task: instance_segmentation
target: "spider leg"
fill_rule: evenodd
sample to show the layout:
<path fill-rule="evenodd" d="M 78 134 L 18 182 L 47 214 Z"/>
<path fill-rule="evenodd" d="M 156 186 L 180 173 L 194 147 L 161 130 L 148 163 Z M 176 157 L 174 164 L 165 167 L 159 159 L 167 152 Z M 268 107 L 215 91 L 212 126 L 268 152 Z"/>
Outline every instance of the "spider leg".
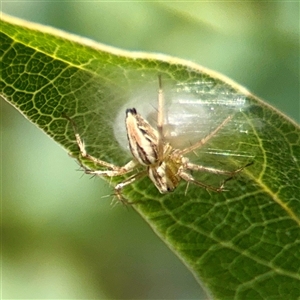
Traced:
<path fill-rule="evenodd" d="M 232 171 L 223 170 L 210 167 L 206 167 L 201 165 L 198 165 L 188 162 L 185 167 L 185 168 L 190 170 L 204 172 L 220 175 L 230 176 L 232 177 L 243 170 L 248 164 L 245 166 Z"/>
<path fill-rule="evenodd" d="M 163 149 L 164 141 L 163 143 L 164 138 L 163 134 L 164 116 L 163 110 L 164 104 L 164 95 L 163 93 L 161 76 L 160 74 L 158 77 L 159 82 L 158 99 L 158 107 L 157 122 L 158 142 L 158 157 L 161 158 L 163 157 Z"/>
<path fill-rule="evenodd" d="M 133 175 L 126 179 L 122 182 L 118 183 L 114 188 L 116 197 L 122 202 L 126 204 L 134 204 L 137 202 L 133 203 L 129 202 L 122 196 L 122 191 L 124 187 L 131 184 L 135 181 L 140 179 L 147 175 L 147 170 L 146 170 L 133 174 Z"/>
<path fill-rule="evenodd" d="M 224 191 L 224 187 L 225 185 L 228 181 L 233 179 L 235 175 L 242 171 L 245 168 L 253 164 L 253 162 L 251 162 L 242 167 L 237 169 L 233 171 L 227 171 L 214 168 L 206 167 L 199 165 L 194 164 L 187 162 L 184 169 L 188 170 L 201 171 L 219 175 L 221 175 L 230 176 L 226 179 L 225 179 L 219 187 L 215 187 L 210 185 L 208 185 L 199 181 L 195 180 L 193 176 L 181 170 L 179 172 L 179 176 L 183 179 L 189 183 L 191 182 L 208 190 L 213 190 L 211 191 L 219 192 Z"/>
<path fill-rule="evenodd" d="M 192 183 L 201 187 L 207 190 L 210 190 L 216 192 L 221 192 L 224 190 L 224 186 L 225 184 L 229 179 L 224 181 L 219 187 L 215 187 L 204 183 L 194 179 L 194 177 L 190 174 L 184 172 L 180 172 L 179 175 L 183 180 L 187 181 L 187 183 Z M 231 176 L 230 180 L 232 178 Z"/>
<path fill-rule="evenodd" d="M 72 119 L 65 115 L 64 116 L 65 118 L 70 121 L 71 124 L 75 133 L 76 142 L 78 146 L 80 153 L 81 158 L 87 159 L 93 163 L 98 166 L 105 167 L 109 170 L 92 170 L 83 165 L 83 163 L 78 159 L 79 163 L 86 173 L 95 175 L 112 177 L 117 176 L 123 175 L 132 171 L 138 164 L 138 162 L 134 160 L 132 160 L 125 165 L 120 167 L 115 165 L 99 159 L 87 153 L 84 143 L 79 134 L 76 127 L 75 123 Z"/>
<path fill-rule="evenodd" d="M 94 163 L 99 166 L 105 167 L 112 170 L 117 171 L 119 170 L 122 174 L 120 174 L 120 175 L 124 174 L 122 168 L 123 170 L 125 166 L 123 167 L 115 166 L 115 165 L 99 159 L 87 153 L 84 143 L 81 139 L 78 133 L 75 134 L 77 144 L 79 148 L 81 157 L 86 159 Z M 114 176 L 116 175 L 111 175 Z"/>
<path fill-rule="evenodd" d="M 184 149 L 179 151 L 178 153 L 182 155 L 184 155 L 195 150 L 199 148 L 205 144 L 215 135 L 216 135 L 219 130 L 220 130 L 231 120 L 232 116 L 228 116 L 225 120 L 210 133 L 205 137 L 193 145 Z"/>
<path fill-rule="evenodd" d="M 135 168 L 138 164 L 138 162 L 134 160 L 132 160 L 125 165 L 121 167 L 110 164 L 114 168 L 110 167 L 112 168 L 108 170 L 93 170 L 88 168 L 82 164 L 81 165 L 81 166 L 84 170 L 86 174 L 90 174 L 100 176 L 106 176 L 111 177 L 120 176 L 128 173 L 135 169 Z M 99 162 L 98 158 L 97 160 L 97 164 Z M 89 158 L 94 158 L 90 156 Z M 92 161 L 95 163 L 96 163 L 94 160 Z M 100 164 L 98 164 L 102 166 L 104 165 Z"/>

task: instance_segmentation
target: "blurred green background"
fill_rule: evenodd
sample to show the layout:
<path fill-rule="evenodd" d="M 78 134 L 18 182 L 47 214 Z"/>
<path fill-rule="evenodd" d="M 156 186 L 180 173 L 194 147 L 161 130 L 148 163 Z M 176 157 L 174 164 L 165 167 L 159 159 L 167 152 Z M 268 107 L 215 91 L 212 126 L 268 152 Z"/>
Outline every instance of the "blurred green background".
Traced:
<path fill-rule="evenodd" d="M 2 186 L 2 299 L 32 299 L 36 298 L 75 299 L 202 299 L 207 298 L 194 278 L 182 263 L 152 231 L 150 227 L 129 207 L 111 206 L 111 197 L 102 198 L 112 192 L 108 185 L 98 178 L 92 179 L 75 170 L 79 168 L 75 161 L 68 157 L 67 153 L 5 102 L 1 100 Z M 50 2 L 38 2 L 21 1 L 17 2 L 1 2 L 1 11 L 31 21 L 48 25 L 95 40 L 102 43 L 128 50 L 163 53 L 187 59 L 227 75 L 276 107 L 299 123 L 300 119 L 299 98 L 299 2 L 293 2 L 164 2 Z"/>

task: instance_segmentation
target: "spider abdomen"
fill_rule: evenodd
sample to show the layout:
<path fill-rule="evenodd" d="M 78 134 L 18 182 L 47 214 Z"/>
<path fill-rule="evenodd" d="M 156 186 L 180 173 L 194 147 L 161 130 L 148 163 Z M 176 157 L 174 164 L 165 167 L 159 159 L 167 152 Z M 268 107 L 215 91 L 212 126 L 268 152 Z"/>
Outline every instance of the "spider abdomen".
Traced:
<path fill-rule="evenodd" d="M 127 134 L 130 150 L 135 159 L 141 164 L 147 166 L 155 164 L 158 160 L 158 133 L 142 116 L 138 114 L 135 108 L 127 109 L 126 114 L 126 124 Z"/>

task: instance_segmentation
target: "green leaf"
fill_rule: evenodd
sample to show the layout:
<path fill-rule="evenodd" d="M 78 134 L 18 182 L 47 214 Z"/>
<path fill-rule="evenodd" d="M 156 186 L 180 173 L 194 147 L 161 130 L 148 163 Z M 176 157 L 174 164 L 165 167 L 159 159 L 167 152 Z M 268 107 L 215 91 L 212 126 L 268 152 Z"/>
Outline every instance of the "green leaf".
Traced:
<path fill-rule="evenodd" d="M 166 127 L 169 133 L 173 133 L 172 143 L 183 147 L 192 141 L 198 140 L 210 132 L 230 114 L 233 118 L 211 140 L 189 157 L 192 162 L 222 169 L 233 170 L 253 160 L 254 164 L 246 168 L 234 179 L 226 183 L 226 192 L 220 193 L 208 192 L 200 187 L 182 182 L 173 193 L 161 195 L 148 178 L 144 178 L 124 189 L 124 196 L 132 202 L 134 207 L 153 229 L 181 259 L 215 298 L 230 299 L 267 299 L 282 298 L 295 299 L 300 296 L 300 198 L 300 167 L 300 131 L 298 125 L 242 88 L 225 77 L 191 63 L 166 56 L 125 52 L 47 28 L 26 23 L 4 16 L 1 22 L 1 73 L 0 92 L 2 97 L 73 155 L 78 156 L 79 152 L 72 127 L 65 115 L 73 120 L 89 154 L 114 164 L 123 165 L 132 158 L 125 145 L 126 133 L 124 128 L 125 108 L 134 107 L 150 121 L 155 119 L 155 108 L 157 104 L 158 74 L 162 76 L 168 123 Z M 224 178 L 193 172 L 194 176 L 207 183 L 217 186 Z M 123 178 L 116 178 L 114 182 L 121 182 Z"/>

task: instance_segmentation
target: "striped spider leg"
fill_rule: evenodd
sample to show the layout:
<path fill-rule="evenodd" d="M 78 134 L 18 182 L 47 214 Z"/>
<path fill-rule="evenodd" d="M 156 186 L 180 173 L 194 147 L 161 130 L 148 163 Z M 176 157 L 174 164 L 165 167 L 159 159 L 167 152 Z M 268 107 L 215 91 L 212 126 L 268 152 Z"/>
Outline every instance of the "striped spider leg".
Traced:
<path fill-rule="evenodd" d="M 72 119 L 65 115 L 64 117 L 72 124 L 73 129 L 75 133 L 75 138 L 79 149 L 80 155 L 77 159 L 80 165 L 83 169 L 86 174 L 90 174 L 100 176 L 113 177 L 117 176 L 121 176 L 131 172 L 139 165 L 137 161 L 133 159 L 123 166 L 118 166 L 99 159 L 87 153 L 86 148 L 85 150 L 85 145 L 79 134 L 77 130 L 76 125 Z M 123 187 L 131 183 L 137 179 L 146 175 L 146 171 L 142 171 L 132 175 L 124 181 L 120 183 L 115 186 L 115 194 L 120 201 L 125 202 L 121 194 Z M 80 158 L 83 158 L 92 162 L 97 166 L 107 168 L 104 170 L 93 170 L 89 168 L 83 164 Z"/>
<path fill-rule="evenodd" d="M 122 167 L 111 164 L 90 155 L 86 152 L 84 144 L 76 130 L 74 123 L 72 122 L 75 132 L 76 139 L 80 152 L 81 157 L 91 161 L 97 165 L 106 168 L 105 170 L 97 170 L 95 171 L 83 166 L 85 173 L 110 177 L 121 176 L 131 172 L 132 175 L 115 186 L 115 193 L 119 200 L 124 201 L 122 194 L 122 189 L 126 186 L 143 177 L 148 176 L 159 192 L 163 194 L 171 192 L 177 187 L 181 180 L 198 185 L 208 190 L 219 192 L 224 191 L 224 184 L 236 174 L 243 170 L 245 167 L 240 168 L 232 172 L 198 165 L 192 163 L 184 155 L 199 148 L 209 141 L 214 136 L 230 121 L 231 116 L 228 117 L 210 133 L 195 144 L 182 150 L 173 148 L 170 144 L 165 141 L 163 132 L 164 120 L 163 107 L 164 99 L 161 81 L 161 77 L 159 76 L 158 104 L 157 127 L 155 130 L 136 110 L 135 108 L 127 109 L 126 112 L 125 124 L 129 146 L 133 159 Z M 188 171 L 197 171 L 228 176 L 228 178 L 218 187 L 211 186 L 196 180 Z M 143 166 L 145 170 L 133 172 L 138 166 Z"/>

